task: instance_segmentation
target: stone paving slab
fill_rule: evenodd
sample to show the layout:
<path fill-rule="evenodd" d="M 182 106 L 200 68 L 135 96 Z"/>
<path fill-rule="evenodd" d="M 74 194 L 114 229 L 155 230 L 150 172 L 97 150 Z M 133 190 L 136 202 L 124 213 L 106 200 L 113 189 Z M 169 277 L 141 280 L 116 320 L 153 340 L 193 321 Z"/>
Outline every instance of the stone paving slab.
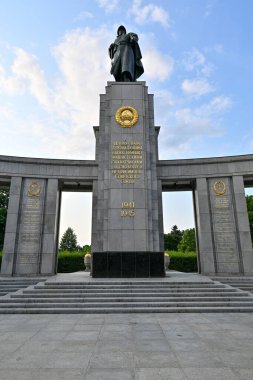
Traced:
<path fill-rule="evenodd" d="M 0 380 L 43 380 L 47 379 L 76 380 L 182 380 L 253 380 L 253 314 L 242 313 L 193 314 L 166 314 L 152 315 L 148 314 L 100 315 L 0 315 Z"/>

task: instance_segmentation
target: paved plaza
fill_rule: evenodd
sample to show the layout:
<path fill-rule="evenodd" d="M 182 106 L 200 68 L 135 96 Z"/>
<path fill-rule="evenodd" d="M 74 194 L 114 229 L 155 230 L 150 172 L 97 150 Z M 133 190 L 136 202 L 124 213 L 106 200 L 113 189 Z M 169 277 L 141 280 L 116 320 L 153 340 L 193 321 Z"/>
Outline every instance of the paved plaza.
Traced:
<path fill-rule="evenodd" d="M 195 314 L 180 313 L 176 314 L 145 314 L 55 315 L 0 315 L 0 380 L 79 380 L 83 379 L 88 380 L 165 380 L 169 379 L 176 380 L 190 379 L 199 380 L 219 379 L 226 380 L 253 380 L 253 314 L 243 313 L 213 313 Z"/>

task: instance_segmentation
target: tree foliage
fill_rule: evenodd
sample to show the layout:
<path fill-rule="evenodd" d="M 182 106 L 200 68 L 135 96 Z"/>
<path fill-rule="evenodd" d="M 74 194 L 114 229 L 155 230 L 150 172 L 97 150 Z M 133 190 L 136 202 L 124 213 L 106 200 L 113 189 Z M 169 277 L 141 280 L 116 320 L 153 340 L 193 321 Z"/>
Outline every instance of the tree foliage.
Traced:
<path fill-rule="evenodd" d="M 72 252 L 78 250 L 77 237 L 72 228 L 68 227 L 61 239 L 60 246 L 60 251 L 68 251 Z"/>
<path fill-rule="evenodd" d="M 3 248 L 4 239 L 5 229 L 7 214 L 8 205 L 9 199 L 9 190 L 7 189 L 0 189 L 0 250 L 4 249 Z"/>
<path fill-rule="evenodd" d="M 249 221 L 251 236 L 252 242 L 253 240 L 253 195 L 246 195 L 246 200 L 248 212 Z"/>
<path fill-rule="evenodd" d="M 196 246 L 195 229 L 193 228 L 189 229 L 187 229 L 183 231 L 182 239 L 181 240 L 178 246 L 178 250 L 184 252 L 196 251 Z"/>
<path fill-rule="evenodd" d="M 86 245 L 83 247 L 84 255 L 86 254 L 90 254 L 91 252 L 91 245 Z"/>
<path fill-rule="evenodd" d="M 169 250 L 176 251 L 178 250 L 178 245 L 180 242 L 182 238 L 183 232 L 179 230 L 177 226 L 175 225 L 174 225 L 171 230 L 171 232 L 164 235 L 164 246 L 165 250 Z"/>

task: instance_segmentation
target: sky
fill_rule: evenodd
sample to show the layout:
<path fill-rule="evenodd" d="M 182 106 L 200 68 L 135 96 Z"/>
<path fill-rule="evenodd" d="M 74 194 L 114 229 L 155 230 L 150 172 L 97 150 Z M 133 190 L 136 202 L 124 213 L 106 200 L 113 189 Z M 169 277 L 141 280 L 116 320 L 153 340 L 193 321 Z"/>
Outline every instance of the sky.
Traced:
<path fill-rule="evenodd" d="M 95 140 L 92 126 L 98 125 L 99 107 L 99 94 L 104 93 L 107 81 L 112 80 L 108 47 L 115 39 L 118 26 L 124 24 L 127 30 L 138 34 L 145 74 L 139 79 L 146 82 L 150 93 L 154 93 L 155 113 L 155 124 L 161 126 L 159 141 L 159 159 L 169 159 L 251 154 L 253 147 L 253 112 L 252 108 L 253 68 L 252 30 L 253 4 L 252 0 L 105 0 L 1 0 L 0 23 L 0 109 L 1 155 L 77 159 L 94 159 Z M 67 194 L 63 196 L 61 232 L 69 226 L 75 228 L 80 244 L 90 242 L 91 194 Z M 164 194 L 164 218 L 165 232 L 169 232 L 172 225 L 176 224 L 182 229 L 193 227 L 193 219 L 191 193 Z"/>

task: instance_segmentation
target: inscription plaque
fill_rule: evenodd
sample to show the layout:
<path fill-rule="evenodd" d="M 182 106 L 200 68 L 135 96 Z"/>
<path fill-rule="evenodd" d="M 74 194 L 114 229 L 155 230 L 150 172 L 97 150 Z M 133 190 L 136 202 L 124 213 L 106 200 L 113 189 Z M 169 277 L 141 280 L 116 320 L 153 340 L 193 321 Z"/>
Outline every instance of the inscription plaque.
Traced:
<path fill-rule="evenodd" d="M 136 180 L 140 178 L 140 177 L 143 172 L 143 148 L 141 143 L 137 141 L 133 140 L 134 141 L 115 141 L 112 143 L 111 156 L 111 169 L 113 176 L 123 184 L 134 184 Z"/>
<path fill-rule="evenodd" d="M 25 268 L 26 272 L 29 272 L 29 267 L 32 273 L 37 273 L 40 257 L 39 258 L 41 247 L 41 234 L 43 211 L 43 204 L 44 182 L 43 180 L 37 181 L 25 180 L 22 204 L 22 211 L 20 223 L 19 234 L 18 254 L 16 266 L 18 267 L 18 272 L 22 274 L 22 268 Z"/>
<path fill-rule="evenodd" d="M 217 265 L 219 270 L 220 266 L 233 266 L 238 265 L 239 260 L 238 255 L 238 249 L 236 241 L 236 230 L 231 195 L 229 191 L 230 188 L 228 180 L 227 182 L 219 180 L 214 182 L 213 186 L 213 190 L 211 198 L 212 211 L 213 227 L 214 237 L 216 256 Z"/>

